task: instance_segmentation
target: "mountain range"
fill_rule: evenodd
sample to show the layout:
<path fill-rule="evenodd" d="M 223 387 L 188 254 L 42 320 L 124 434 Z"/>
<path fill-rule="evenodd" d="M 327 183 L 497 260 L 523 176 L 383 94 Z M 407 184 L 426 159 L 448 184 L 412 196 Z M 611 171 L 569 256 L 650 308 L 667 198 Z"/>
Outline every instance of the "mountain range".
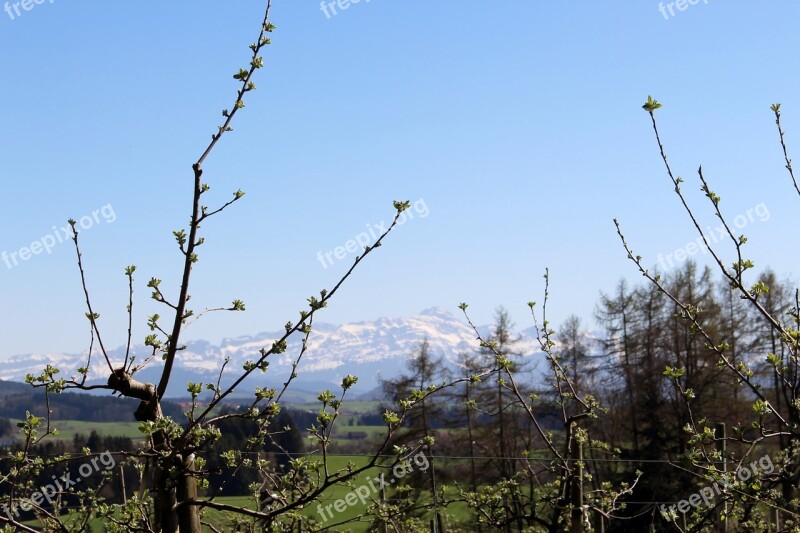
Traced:
<path fill-rule="evenodd" d="M 381 378 L 392 378 L 403 372 L 423 341 L 427 340 L 432 354 L 443 358 L 448 366 L 456 367 L 459 353 L 474 353 L 479 349 L 476 335 L 470 326 L 444 308 L 433 307 L 413 316 L 398 318 L 380 318 L 376 320 L 335 325 L 315 323 L 308 348 L 297 368 L 298 377 L 289 389 L 296 391 L 293 400 L 313 399 L 318 392 L 326 389 L 337 390 L 343 377 L 349 374 L 358 376 L 360 382 L 352 389 L 355 396 L 363 395 L 379 386 Z M 186 397 L 186 382 L 217 382 L 220 369 L 226 357 L 232 358 L 222 377 L 223 385 L 237 378 L 244 362 L 258 360 L 260 348 L 268 348 L 283 332 L 264 332 L 257 335 L 223 339 L 218 346 L 203 340 L 189 341 L 176 360 L 167 397 Z M 0 360 L 0 380 L 23 381 L 26 374 L 39 374 L 48 363 L 59 368 L 62 376 L 72 376 L 76 369 L 86 364 L 87 353 L 75 354 L 28 354 L 11 356 Z M 281 385 L 291 373 L 292 363 L 301 350 L 301 336 L 297 334 L 290 337 L 286 353 L 270 357 L 270 368 L 265 374 L 257 370 L 236 390 L 249 395 L 255 386 L 274 387 Z M 89 379 L 93 383 L 105 383 L 109 370 L 104 361 L 95 354 L 90 367 Z M 157 382 L 164 363 L 157 357 L 135 376 L 141 381 Z M 532 355 L 539 351 L 538 345 L 530 330 L 525 330 L 515 348 L 518 353 Z M 142 344 L 131 348 L 139 361 L 145 359 L 150 350 Z M 113 362 L 124 360 L 124 346 L 108 352 Z M 490 328 L 485 326 L 478 328 L 482 336 L 486 336 Z"/>

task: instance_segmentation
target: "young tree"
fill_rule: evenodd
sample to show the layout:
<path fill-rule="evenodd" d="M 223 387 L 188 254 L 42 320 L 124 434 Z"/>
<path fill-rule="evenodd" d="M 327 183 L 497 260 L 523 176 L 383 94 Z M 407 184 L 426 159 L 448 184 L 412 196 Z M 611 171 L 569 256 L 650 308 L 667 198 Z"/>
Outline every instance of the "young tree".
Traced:
<path fill-rule="evenodd" d="M 560 346 L 559 351 L 565 364 L 565 371 L 570 375 L 571 381 L 577 390 L 582 391 L 590 388 L 594 388 L 592 383 L 596 370 L 590 351 L 588 332 L 584 329 L 581 319 L 575 315 L 569 315 L 560 328 L 556 338 Z"/>
<path fill-rule="evenodd" d="M 459 356 L 459 368 L 462 372 L 462 376 L 468 380 L 459 387 L 455 388 L 447 397 L 462 409 L 451 412 L 453 427 L 461 429 L 466 424 L 467 433 L 459 432 L 451 440 L 451 447 L 455 455 L 457 450 L 468 450 L 469 456 L 469 476 L 471 492 L 478 493 L 479 480 L 477 460 L 476 437 L 477 422 L 475 419 L 477 410 L 475 396 L 477 382 L 473 383 L 470 378 L 480 373 L 481 367 L 477 357 L 473 354 L 462 352 Z M 482 533 L 482 527 L 477 517 L 473 517 L 478 533 Z M 481 480 L 486 478 L 481 474 Z"/>
<path fill-rule="evenodd" d="M 517 400 L 507 386 L 505 373 L 497 373 L 493 383 L 477 384 L 476 389 L 476 404 L 486 419 L 477 432 L 488 455 L 494 459 L 487 466 L 492 465 L 496 476 L 484 475 L 487 482 L 513 483 L 519 470 L 517 459 L 527 451 L 523 437 L 528 435 L 527 428 L 523 428 L 524 418 Z M 495 310 L 495 320 L 487 340 L 492 347 L 482 346 L 478 356 L 484 367 L 489 369 L 497 364 L 497 353 L 509 360 L 512 372 L 519 373 L 525 371 L 525 365 L 518 348 L 521 337 L 514 334 L 514 326 L 507 309 L 501 306 Z M 522 529 L 524 512 L 520 494 L 515 492 L 503 497 L 506 519 L 505 530 L 510 531 L 513 516 L 518 528 Z"/>
<path fill-rule="evenodd" d="M 424 391 L 432 390 L 446 383 L 446 372 L 441 358 L 432 355 L 429 342 L 426 338 L 420 345 L 415 355 L 408 362 L 408 373 L 393 380 L 381 381 L 385 395 L 394 403 L 402 402 L 407 397 L 420 396 L 420 409 L 406 417 L 406 424 L 390 443 L 396 446 L 401 446 L 411 441 L 416 441 L 423 445 L 424 452 L 427 456 L 429 465 L 426 472 L 414 472 L 407 478 L 408 482 L 416 484 L 418 489 L 411 503 L 410 508 L 419 508 L 422 495 L 421 488 L 426 485 L 430 491 L 435 515 L 440 529 L 443 522 L 439 507 L 440 501 L 437 489 L 436 463 L 432 453 L 435 440 L 434 425 L 439 425 L 444 418 L 445 405 L 434 398 L 428 399 L 424 398 Z M 422 476 L 427 476 L 427 484 L 422 481 Z"/>
<path fill-rule="evenodd" d="M 617 284 L 616 294 L 613 298 L 601 293 L 601 300 L 596 310 L 596 318 L 605 327 L 606 333 L 603 343 L 605 353 L 610 360 L 608 364 L 609 380 L 609 388 L 622 389 L 627 393 L 626 399 L 627 421 L 628 425 L 624 433 L 632 437 L 632 452 L 638 455 L 640 431 L 638 424 L 637 397 L 639 393 L 638 380 L 635 378 L 639 364 L 636 349 L 636 310 L 634 306 L 634 294 L 630 293 L 624 279 Z M 624 383 L 615 386 L 612 380 L 620 375 Z M 615 438 L 619 442 L 619 435 Z"/>
<path fill-rule="evenodd" d="M 172 377 L 172 369 L 185 346 L 181 343 L 185 326 L 211 311 L 245 311 L 245 304 L 237 298 L 229 305 L 197 312 L 189 307 L 191 278 L 205 240 L 200 230 L 209 220 L 243 198 L 244 193 L 238 189 L 229 200 L 210 208 L 206 202 L 211 188 L 204 176 L 204 164 L 222 139 L 232 130 L 232 121 L 245 106 L 245 100 L 255 88 L 254 75 L 263 65 L 262 53 L 275 26 L 270 22 L 271 1 L 267 1 L 256 40 L 250 46 L 250 63 L 233 74 L 238 86 L 232 106 L 222 111 L 222 121 L 192 167 L 191 214 L 188 227 L 173 232 L 183 265 L 180 284 L 174 298 L 155 276 L 148 283 L 152 299 L 164 306 L 170 316 L 168 322 L 156 313 L 146 320 L 152 333 L 144 341 L 150 352 L 145 361 L 138 361 L 131 349 L 134 303 L 135 265 L 125 269 L 129 289 L 127 349 L 123 360 L 114 360 L 109 354 L 97 312 L 91 300 L 75 220 L 70 222 L 91 333 L 88 361 L 72 379 L 60 378 L 58 369 L 48 366 L 41 374 L 28 376 L 26 381 L 44 390 L 46 396 L 68 390 L 101 389 L 140 401 L 134 415 L 147 439 L 146 447 L 115 454 L 140 472 L 140 488 L 126 495 L 122 505 L 106 505 L 98 493 L 58 485 L 44 502 L 33 483 L 44 468 L 65 463 L 75 457 L 36 457 L 35 445 L 56 432 L 48 414 L 44 419 L 30 414 L 20 425 L 24 440 L 23 450 L 7 457 L 11 464 L 10 474 L 0 480 L 9 489 L 0 496 L 0 505 L 11 512 L 0 514 L 0 526 L 5 525 L 5 531 L 37 531 L 23 522 L 29 517 L 37 518 L 45 531 L 85 531 L 93 514 L 104 518 L 107 531 L 200 532 L 203 509 L 213 509 L 228 516 L 233 526 L 281 530 L 315 522 L 299 512 L 332 486 L 345 483 L 374 466 L 386 449 L 386 444 L 408 414 L 439 388 L 435 387 L 407 402 L 397 413 L 386 412 L 387 438 L 363 467 L 332 470 L 327 461 L 330 436 L 345 394 L 358 378 L 344 377 L 339 397 L 327 391 L 318 397 L 323 406 L 312 433 L 324 460 L 318 465 L 303 457 L 284 462 L 280 470 L 260 454 L 264 446 L 278 443 L 294 433 L 274 426 L 280 419 L 282 397 L 296 377 L 298 365 L 307 349 L 315 316 L 331 300 L 365 257 L 381 246 L 409 202 L 394 202 L 395 216 L 389 227 L 364 249 L 334 287 L 309 298 L 307 307 L 300 311 L 298 322 L 287 322 L 283 336 L 261 350 L 257 358 L 234 370 L 225 362 L 215 383 L 188 383 L 193 405 L 182 421 L 165 416 L 160 406 Z M 251 424 L 245 446 L 221 450 L 218 457 L 235 473 L 248 468 L 271 472 L 273 504 L 260 510 L 216 502 L 216 497 L 224 491 L 226 480 L 210 488 L 208 480 L 211 473 L 203 457 L 221 438 L 224 424 L 237 419 Z M 256 389 L 245 411 L 220 413 L 219 408 L 250 376 L 269 369 L 270 361 L 287 350 L 289 337 L 299 337 L 302 346 L 281 389 Z M 109 372 L 106 385 L 88 385 L 91 357 L 101 357 Z M 159 356 L 165 363 L 158 383 L 137 381 L 137 373 Z M 81 512 L 64 512 L 59 503 L 66 494 L 79 499 Z M 87 461 L 96 460 L 102 453 L 86 448 L 81 455 Z M 204 403 L 198 401 L 202 390 L 210 391 L 211 399 Z M 402 450 L 396 460 L 404 460 Z"/>

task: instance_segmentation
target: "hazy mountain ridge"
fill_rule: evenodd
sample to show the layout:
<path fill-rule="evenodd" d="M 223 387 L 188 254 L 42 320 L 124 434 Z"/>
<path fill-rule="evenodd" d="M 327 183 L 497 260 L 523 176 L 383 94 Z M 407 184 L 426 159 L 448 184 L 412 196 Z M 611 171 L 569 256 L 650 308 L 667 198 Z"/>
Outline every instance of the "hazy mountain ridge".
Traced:
<path fill-rule="evenodd" d="M 413 316 L 396 318 L 382 317 L 375 320 L 342 324 L 316 324 L 309 340 L 309 346 L 298 367 L 297 387 L 316 390 L 334 387 L 348 374 L 356 375 L 360 380 L 355 393 L 363 393 L 378 385 L 380 376 L 391 377 L 401 372 L 424 340 L 428 340 L 431 351 L 454 365 L 460 352 L 476 353 L 478 346 L 475 333 L 469 325 L 444 308 L 433 307 Z M 223 377 L 223 383 L 239 374 L 242 366 L 248 360 L 255 361 L 260 357 L 259 350 L 270 347 L 273 341 L 281 336 L 281 332 L 265 332 L 254 335 L 223 339 L 218 346 L 203 340 L 187 341 L 187 349 L 181 352 L 175 363 L 169 396 L 183 396 L 187 381 L 215 382 L 226 357 L 232 358 Z M 0 360 L 0 380 L 22 381 L 27 373 L 38 374 L 48 364 L 58 367 L 64 376 L 70 376 L 87 363 L 87 353 L 79 354 L 38 354 L 16 355 Z M 290 339 L 286 353 L 270 357 L 270 368 L 266 374 L 257 371 L 247 380 L 250 387 L 242 387 L 242 392 L 252 389 L 252 385 L 275 386 L 282 384 L 291 373 L 291 365 L 301 350 L 301 335 L 294 335 Z M 107 379 L 108 369 L 103 357 L 94 352 L 90 366 L 90 381 L 103 382 Z M 158 357 L 135 377 L 144 381 L 156 381 L 160 375 L 163 363 Z M 524 334 L 516 350 L 531 355 L 539 350 L 535 340 Z M 138 361 L 144 360 L 150 350 L 141 344 L 131 348 Z M 109 352 L 113 363 L 124 359 L 124 346 Z M 490 328 L 485 326 L 479 329 L 484 336 Z"/>

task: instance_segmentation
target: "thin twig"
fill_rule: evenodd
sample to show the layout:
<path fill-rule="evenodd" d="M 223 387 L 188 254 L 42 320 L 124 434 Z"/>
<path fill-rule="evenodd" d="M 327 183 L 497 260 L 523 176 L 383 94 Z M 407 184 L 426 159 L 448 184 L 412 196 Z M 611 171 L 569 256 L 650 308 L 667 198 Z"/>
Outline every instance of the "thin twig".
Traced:
<path fill-rule="evenodd" d="M 78 238 L 78 232 L 75 227 L 76 223 L 74 220 L 68 220 L 73 233 L 73 240 L 75 247 L 82 285 L 86 303 L 88 310 L 88 317 L 96 335 L 102 353 L 112 374 L 114 370 L 103 344 L 99 330 L 96 321 L 96 315 L 93 311 L 87 286 L 85 274 L 82 262 L 82 256 L 79 245 Z"/>

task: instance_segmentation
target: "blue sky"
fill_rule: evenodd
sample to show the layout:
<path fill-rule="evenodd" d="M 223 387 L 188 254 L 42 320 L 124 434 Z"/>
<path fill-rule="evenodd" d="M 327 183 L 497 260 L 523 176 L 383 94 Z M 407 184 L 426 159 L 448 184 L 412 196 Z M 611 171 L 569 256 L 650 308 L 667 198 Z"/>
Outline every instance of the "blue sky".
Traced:
<path fill-rule="evenodd" d="M 334 284 L 353 256 L 324 267 L 318 257 L 393 216 L 393 199 L 416 200 L 419 208 L 360 269 L 322 318 L 333 323 L 414 314 L 434 304 L 452 309 L 466 300 L 477 323 L 490 322 L 496 305 L 506 305 L 520 328 L 530 326 L 525 302 L 541 299 L 544 268 L 552 273 L 550 317 L 555 326 L 573 312 L 590 322 L 600 290 L 611 291 L 620 277 L 640 281 L 616 238 L 612 218 L 619 217 L 629 241 L 649 264 L 696 239 L 664 172 L 643 103 L 650 93 L 665 105 L 658 115 L 669 157 L 706 224 L 716 223 L 697 188 L 695 171 L 701 163 L 731 218 L 761 205 L 762 216 L 747 221 L 749 258 L 793 278 L 799 252 L 794 244 L 798 202 L 785 171 L 769 104 L 782 101 L 789 148 L 800 154 L 797 2 L 700 2 L 665 18 L 655 1 L 588 2 L 363 0 L 328 18 L 317 2 L 274 0 L 272 21 L 278 26 L 245 108 L 204 169 L 218 203 L 240 188 L 248 193 L 239 205 L 208 222 L 192 291 L 195 309 L 246 300 L 247 313 L 210 316 L 187 331 L 188 337 L 212 340 L 276 329 L 295 317 L 308 296 Z M 108 346 L 125 342 L 127 290 L 123 267 L 137 264 L 135 336 L 142 339 L 146 315 L 159 310 L 148 300 L 147 279 L 158 276 L 168 294 L 176 294 L 181 262 L 170 232 L 188 221 L 192 166 L 232 101 L 236 85 L 231 75 L 247 63 L 264 2 L 85 3 L 46 0 L 19 14 L 0 12 L 0 65 L 4 78 L 0 99 L 1 252 L 13 253 L 58 232 L 68 218 L 88 217 L 81 239 L 88 280 Z M 0 262 L 0 356 L 33 352 L 79 352 L 88 346 L 88 329 L 73 247 L 57 243 L 11 268 Z"/>

